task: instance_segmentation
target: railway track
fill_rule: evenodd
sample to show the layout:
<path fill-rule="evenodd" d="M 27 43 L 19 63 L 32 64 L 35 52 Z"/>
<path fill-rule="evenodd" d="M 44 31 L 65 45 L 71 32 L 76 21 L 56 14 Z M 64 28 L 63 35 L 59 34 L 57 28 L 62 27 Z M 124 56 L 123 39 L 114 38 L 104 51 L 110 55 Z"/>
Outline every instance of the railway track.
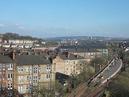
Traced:
<path fill-rule="evenodd" d="M 66 97 L 80 97 L 80 93 L 81 95 L 85 89 L 86 91 L 86 83 L 82 83 L 84 84 L 80 84 L 78 88 L 74 89 L 71 94 Z"/>
<path fill-rule="evenodd" d="M 95 75 L 94 79 L 93 76 L 91 82 L 90 80 L 91 84 L 90 82 L 91 85 L 95 83 L 95 86 L 96 88 L 90 91 L 90 87 L 87 86 L 86 83 L 84 83 L 80 85 L 79 86 L 78 88 L 73 91 L 72 92 L 69 96 L 66 97 L 99 97 L 96 95 L 99 95 L 102 91 L 103 89 L 104 91 L 105 86 L 108 82 L 108 80 L 114 77 L 120 70 L 122 66 L 122 61 L 119 59 L 120 60 L 116 59 L 118 60 L 113 59 L 109 64 L 108 66 L 104 68 L 101 72 L 96 75 Z M 96 85 L 96 84 L 99 80 L 100 82 L 100 83 Z M 103 77 L 100 77 L 101 76 Z"/>

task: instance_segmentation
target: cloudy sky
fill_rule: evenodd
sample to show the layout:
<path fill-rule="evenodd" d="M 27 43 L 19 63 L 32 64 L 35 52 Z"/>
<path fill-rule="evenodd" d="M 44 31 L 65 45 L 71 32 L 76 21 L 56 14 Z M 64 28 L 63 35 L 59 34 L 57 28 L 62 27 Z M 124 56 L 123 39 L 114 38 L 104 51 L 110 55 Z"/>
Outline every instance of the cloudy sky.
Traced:
<path fill-rule="evenodd" d="M 30 35 L 43 38 L 46 37 L 50 37 L 69 36 L 76 36 L 74 35 L 85 36 L 93 35 L 102 36 L 123 37 L 129 37 L 129 0 L 0 0 L 0 33 L 9 32 L 14 32 L 18 33 L 22 35 Z"/>

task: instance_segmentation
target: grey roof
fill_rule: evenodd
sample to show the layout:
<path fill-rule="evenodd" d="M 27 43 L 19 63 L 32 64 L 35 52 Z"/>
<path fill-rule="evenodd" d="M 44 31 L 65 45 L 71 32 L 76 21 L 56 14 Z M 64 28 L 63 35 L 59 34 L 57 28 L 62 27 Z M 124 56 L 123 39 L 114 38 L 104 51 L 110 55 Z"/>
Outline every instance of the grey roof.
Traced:
<path fill-rule="evenodd" d="M 69 52 L 78 52 L 76 53 L 83 52 L 97 52 L 97 50 L 95 49 L 86 49 L 81 48 L 77 49 L 70 49 Z"/>
<path fill-rule="evenodd" d="M 59 49 L 62 50 L 66 50 L 70 52 L 97 52 L 97 49 L 108 49 L 106 47 L 104 48 L 91 48 L 79 47 L 75 48 L 77 47 L 63 47 Z"/>
<path fill-rule="evenodd" d="M 15 63 L 18 65 L 33 65 L 46 64 L 50 64 L 50 60 L 49 60 L 44 57 L 40 55 L 17 55 L 16 58 Z"/>
<path fill-rule="evenodd" d="M 78 55 L 70 54 L 70 53 L 67 55 L 63 54 L 59 54 L 60 58 L 64 60 L 75 60 L 79 59 L 83 59 L 85 58 Z"/>
<path fill-rule="evenodd" d="M 10 57 L 6 55 L 1 55 L 0 53 L 0 63 L 13 63 L 13 61 Z"/>

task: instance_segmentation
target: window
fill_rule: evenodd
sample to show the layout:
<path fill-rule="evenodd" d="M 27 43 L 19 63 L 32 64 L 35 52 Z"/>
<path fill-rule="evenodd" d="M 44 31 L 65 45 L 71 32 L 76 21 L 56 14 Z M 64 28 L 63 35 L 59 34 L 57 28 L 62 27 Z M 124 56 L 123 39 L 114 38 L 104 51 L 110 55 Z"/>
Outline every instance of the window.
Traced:
<path fill-rule="evenodd" d="M 19 72 L 23 72 L 24 68 L 23 70 L 23 67 L 19 67 L 17 68 Z"/>
<path fill-rule="evenodd" d="M 13 78 L 13 74 L 11 74 L 11 78 Z"/>
<path fill-rule="evenodd" d="M 8 84 L 8 90 L 10 88 L 10 84 Z"/>
<path fill-rule="evenodd" d="M 11 79 L 13 78 L 13 74 L 8 74 L 8 79 L 12 78 Z"/>
<path fill-rule="evenodd" d="M 10 86 L 11 88 L 12 90 L 12 82 Z"/>
<path fill-rule="evenodd" d="M 26 90 L 30 89 L 29 88 L 29 86 L 26 86 Z"/>
<path fill-rule="evenodd" d="M 38 68 L 36 67 L 33 68 L 33 73 L 38 73 Z"/>
<path fill-rule="evenodd" d="M 31 77 L 27 76 L 27 80 L 29 80 L 29 78 Z"/>
<path fill-rule="evenodd" d="M 23 68 L 21 68 L 21 71 L 23 71 Z"/>
<path fill-rule="evenodd" d="M 51 69 L 50 65 L 47 65 L 46 69 L 48 70 L 46 71 L 50 71 Z"/>
<path fill-rule="evenodd" d="M 8 83 L 8 89 L 12 89 L 13 87 L 12 83 Z"/>
<path fill-rule="evenodd" d="M 13 68 L 13 64 L 10 64 L 10 68 Z"/>
<path fill-rule="evenodd" d="M 46 77 L 48 80 L 50 78 L 50 74 L 47 74 Z"/>
<path fill-rule="evenodd" d="M 8 74 L 8 78 L 10 78 L 10 74 Z"/>

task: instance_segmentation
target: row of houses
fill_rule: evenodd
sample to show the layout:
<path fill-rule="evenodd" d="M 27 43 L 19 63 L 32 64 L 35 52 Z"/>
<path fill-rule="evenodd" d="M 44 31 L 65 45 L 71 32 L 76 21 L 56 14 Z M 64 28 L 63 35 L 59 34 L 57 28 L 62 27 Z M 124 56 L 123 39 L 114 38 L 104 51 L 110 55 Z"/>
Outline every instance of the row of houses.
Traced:
<path fill-rule="evenodd" d="M 89 62 L 94 58 L 97 57 L 107 57 L 109 53 L 109 51 L 107 47 L 99 47 L 95 48 L 97 47 L 92 48 L 94 47 L 90 48 L 80 47 L 72 46 L 74 47 L 70 47 L 66 46 L 68 47 L 59 47 L 60 52 L 62 52 L 66 51 L 72 54 L 80 56 L 85 58 L 86 61 Z"/>
<path fill-rule="evenodd" d="M 15 44 L 3 43 L 4 44 L 0 44 L 0 47 L 7 48 L 22 48 L 20 49 L 25 48 L 32 48 L 33 46 L 33 44 Z"/>
<path fill-rule="evenodd" d="M 108 49 L 104 49 L 106 48 L 102 49 L 96 49 L 84 50 L 70 51 L 71 53 L 84 57 L 89 63 L 93 58 L 97 57 L 101 57 L 108 56 Z"/>
<path fill-rule="evenodd" d="M 0 47 L 7 48 L 26 48 L 39 47 L 40 45 L 38 40 L 26 39 L 3 39 L 3 36 L 0 36 Z M 43 43 L 43 42 L 44 41 L 40 42 Z"/>

